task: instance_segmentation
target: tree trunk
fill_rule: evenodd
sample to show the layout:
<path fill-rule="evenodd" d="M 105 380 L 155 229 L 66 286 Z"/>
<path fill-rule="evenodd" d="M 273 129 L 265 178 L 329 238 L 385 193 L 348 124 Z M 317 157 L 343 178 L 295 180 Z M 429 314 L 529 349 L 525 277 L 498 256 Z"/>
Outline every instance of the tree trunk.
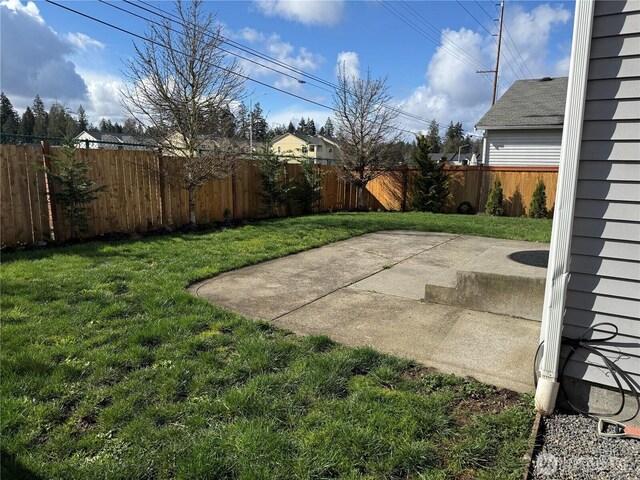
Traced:
<path fill-rule="evenodd" d="M 364 196 L 366 185 L 362 184 L 358 184 L 358 204 L 357 206 L 358 210 L 364 211 L 365 209 Z"/>
<path fill-rule="evenodd" d="M 188 186 L 189 212 L 189 227 L 196 227 L 196 186 Z"/>

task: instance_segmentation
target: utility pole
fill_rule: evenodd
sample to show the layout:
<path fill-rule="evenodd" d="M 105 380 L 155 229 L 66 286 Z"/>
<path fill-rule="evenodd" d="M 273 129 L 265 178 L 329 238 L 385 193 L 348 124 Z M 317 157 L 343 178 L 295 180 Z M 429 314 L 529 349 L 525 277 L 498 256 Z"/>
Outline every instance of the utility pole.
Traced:
<path fill-rule="evenodd" d="M 500 61 L 501 45 L 504 11 L 504 0 L 502 0 L 500 4 L 499 32 L 498 35 L 497 48 L 496 65 L 494 70 L 480 70 L 475 73 L 493 73 L 494 75 L 493 88 L 492 105 L 494 105 L 496 101 L 498 77 Z"/>

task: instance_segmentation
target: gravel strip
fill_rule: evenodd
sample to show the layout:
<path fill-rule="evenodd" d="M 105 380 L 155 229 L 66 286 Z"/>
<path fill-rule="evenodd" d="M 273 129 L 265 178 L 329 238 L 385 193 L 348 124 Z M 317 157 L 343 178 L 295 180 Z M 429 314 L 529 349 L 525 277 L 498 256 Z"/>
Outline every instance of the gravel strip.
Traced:
<path fill-rule="evenodd" d="M 564 479 L 587 480 L 636 480 L 640 479 L 640 440 L 634 439 L 605 438 L 597 435 L 597 420 L 587 417 L 576 415 L 556 414 L 544 419 L 544 434 L 542 440 L 542 448 L 534 459 L 532 479 L 546 480 L 550 479 L 559 480 Z"/>

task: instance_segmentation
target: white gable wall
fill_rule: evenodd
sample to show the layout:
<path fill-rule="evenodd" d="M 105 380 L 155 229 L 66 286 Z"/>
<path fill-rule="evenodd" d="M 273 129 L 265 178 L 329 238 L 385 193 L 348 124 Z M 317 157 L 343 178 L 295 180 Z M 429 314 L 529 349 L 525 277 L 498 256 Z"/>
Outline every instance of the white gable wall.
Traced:
<path fill-rule="evenodd" d="M 487 149 L 484 162 L 489 166 L 559 166 L 562 135 L 562 129 L 511 129 L 509 130 L 487 130 L 485 134 L 487 141 Z"/>

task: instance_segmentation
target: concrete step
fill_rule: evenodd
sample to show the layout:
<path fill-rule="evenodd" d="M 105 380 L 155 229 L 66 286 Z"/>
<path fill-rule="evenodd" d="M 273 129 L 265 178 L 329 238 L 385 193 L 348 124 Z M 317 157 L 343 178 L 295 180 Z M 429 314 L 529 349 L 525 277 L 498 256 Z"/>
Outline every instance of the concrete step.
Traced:
<path fill-rule="evenodd" d="M 444 286 L 433 282 L 426 283 L 424 301 L 441 304 L 464 307 L 470 309 L 513 316 L 536 321 L 541 321 L 545 287 L 546 269 L 539 265 L 526 264 L 511 260 L 519 253 L 531 258 L 537 252 L 516 252 L 512 249 L 494 246 L 457 270 L 455 285 Z"/>

